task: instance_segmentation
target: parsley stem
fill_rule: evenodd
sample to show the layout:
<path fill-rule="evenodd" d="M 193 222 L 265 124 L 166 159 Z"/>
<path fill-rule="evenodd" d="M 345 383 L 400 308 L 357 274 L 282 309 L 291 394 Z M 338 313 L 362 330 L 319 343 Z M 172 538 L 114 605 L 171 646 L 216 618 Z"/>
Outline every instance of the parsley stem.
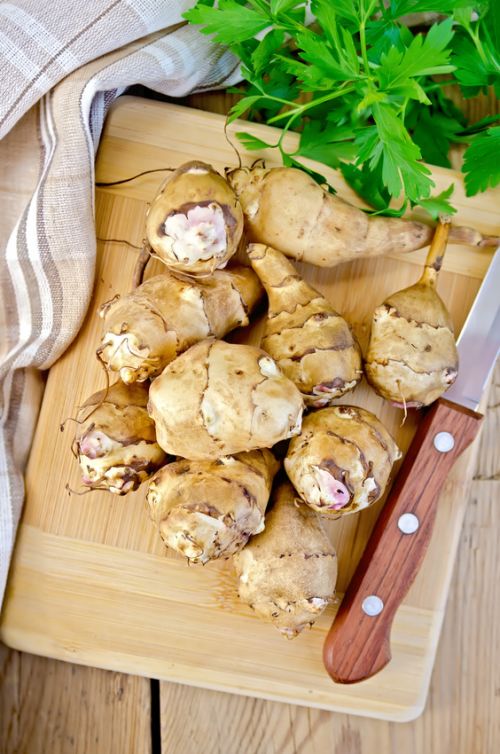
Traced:
<path fill-rule="evenodd" d="M 476 29 L 473 29 L 470 24 L 465 24 L 462 26 L 469 35 L 483 63 L 488 67 L 488 60 L 483 48 L 481 41 L 479 37 L 479 30 L 476 26 Z"/>
<path fill-rule="evenodd" d="M 360 36 L 360 45 L 365 72 L 368 76 L 370 71 L 370 66 L 367 54 L 366 40 L 365 25 L 365 19 L 360 23 L 360 28 L 359 32 Z"/>
<path fill-rule="evenodd" d="M 377 0 L 368 0 L 366 9 L 364 6 L 365 4 L 362 0 L 360 3 L 360 20 L 359 31 L 361 52 L 366 75 L 370 76 L 370 63 L 368 59 L 366 40 L 366 24 L 372 14 L 377 3 Z"/>
<path fill-rule="evenodd" d="M 483 32 L 485 37 L 489 43 L 489 49 L 487 48 L 489 55 L 490 59 L 492 63 L 499 72 L 500 70 L 500 65 L 498 61 L 495 56 L 493 51 L 496 51 L 495 45 L 493 43 L 486 24 L 483 24 Z"/>
<path fill-rule="evenodd" d="M 289 119 L 283 128 L 278 142 L 276 146 L 279 148 L 281 153 L 283 153 L 282 145 L 285 136 L 288 131 L 291 127 L 293 123 L 299 116 L 299 114 L 295 114 Z M 296 150 L 295 155 L 298 150 Z"/>
<path fill-rule="evenodd" d="M 354 91 L 354 85 L 346 86 L 328 94 L 298 106 L 296 108 L 277 115 L 268 120 L 268 124 L 272 124 L 287 117 L 300 115 L 304 112 L 318 105 Z"/>

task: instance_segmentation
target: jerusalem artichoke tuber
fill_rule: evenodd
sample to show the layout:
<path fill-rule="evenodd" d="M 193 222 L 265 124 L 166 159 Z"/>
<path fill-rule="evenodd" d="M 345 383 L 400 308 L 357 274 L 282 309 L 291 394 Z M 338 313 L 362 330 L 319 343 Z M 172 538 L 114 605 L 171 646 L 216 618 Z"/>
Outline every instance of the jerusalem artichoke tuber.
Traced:
<path fill-rule="evenodd" d="M 272 358 L 262 350 L 248 345 L 237 345 L 210 339 L 196 344 L 166 367 L 162 374 L 153 381 L 150 390 L 148 409 L 155 422 L 159 444 L 169 453 L 196 460 L 208 460 L 258 448 L 271 447 L 280 441 L 300 432 L 303 403 L 299 391 L 292 382 L 282 375 Z"/>
<path fill-rule="evenodd" d="M 300 276 L 293 265 L 278 251 L 262 244 L 251 244 L 248 249 L 249 258 L 268 295 L 269 309 L 261 345 L 276 361 L 284 373 L 300 390 L 307 405 L 318 408 L 327 405 L 334 399 L 353 389 L 361 378 L 362 374 L 360 349 L 347 323 L 321 294 L 307 284 Z"/>
<path fill-rule="evenodd" d="M 363 509 L 377 501 L 382 495 L 387 484 L 394 461 L 400 457 L 400 452 L 392 437 L 377 417 L 363 408 L 350 406 L 336 406 L 317 411 L 304 419 L 301 433 L 292 439 L 284 464 L 288 476 L 303 500 L 316 511 L 335 517 Z"/>
<path fill-rule="evenodd" d="M 186 557 L 193 563 L 204 563 L 220 557 L 228 557 L 241 549 L 252 535 L 264 530 L 264 515 L 270 493 L 273 478 L 279 466 L 269 450 L 256 450 L 250 452 L 221 458 L 214 461 L 197 461 L 181 460 L 167 465 L 150 480 L 147 498 L 151 517 L 157 526 L 164 543 Z"/>
<path fill-rule="evenodd" d="M 74 443 L 75 449 L 83 474 L 83 484 L 94 489 L 105 489 L 117 494 L 122 495 L 135 489 L 165 463 L 166 455 L 156 442 L 155 427 L 146 410 L 148 395 L 147 387 L 140 385 L 127 386 L 119 381 L 105 390 L 95 393 L 80 407 L 77 417 L 78 427 Z"/>
<path fill-rule="evenodd" d="M 295 492 L 288 482 L 279 486 L 273 495 L 273 501 L 267 514 L 265 530 L 253 538 L 234 558 L 238 578 L 240 598 L 254 609 L 258 616 L 273 623 L 284 636 L 292 638 L 298 635 L 306 626 L 314 623 L 334 596 L 337 573 L 336 553 L 321 525 L 319 518 L 304 506 L 295 504 Z"/>
<path fill-rule="evenodd" d="M 228 179 L 242 206 L 249 240 L 275 247 L 291 258 L 327 268 L 357 258 L 394 253 L 405 253 L 425 246 L 431 241 L 433 230 L 423 223 L 396 218 L 369 215 L 338 197 L 329 193 L 304 172 L 297 168 L 239 168 L 228 172 Z M 498 243 L 498 239 L 486 238 L 473 229 L 458 227 L 453 229 L 450 237 L 454 242 L 475 245 Z"/>
<path fill-rule="evenodd" d="M 458 372 L 458 355 L 451 318 L 444 303 L 435 290 L 436 283 L 446 246 L 449 224 L 439 224 L 429 252 L 423 274 L 417 283 L 388 297 L 374 312 L 365 368 L 367 379 L 381 396 L 403 407 L 419 407 L 428 405 L 442 395 L 454 381 Z"/>
<path fill-rule="evenodd" d="M 212 277 L 203 281 L 181 280 L 168 273 L 151 278 L 130 293 L 122 297 L 116 297 L 101 307 L 99 314 L 104 320 L 104 332 L 98 353 L 108 369 L 118 372 L 124 382 L 142 381 L 159 374 L 166 365 L 193 344 L 209 336 L 222 337 L 233 328 L 248 324 L 248 314 L 261 296 L 262 290 L 258 278 L 249 267 L 235 266 L 227 270 L 216 271 Z"/>
<path fill-rule="evenodd" d="M 152 203 L 147 215 L 146 228 L 147 239 L 155 253 L 171 270 L 196 276 L 210 274 L 213 270 L 222 268 L 236 251 L 243 232 L 243 216 L 241 207 L 227 181 L 209 165 L 197 160 L 181 165 L 168 180 Z"/>

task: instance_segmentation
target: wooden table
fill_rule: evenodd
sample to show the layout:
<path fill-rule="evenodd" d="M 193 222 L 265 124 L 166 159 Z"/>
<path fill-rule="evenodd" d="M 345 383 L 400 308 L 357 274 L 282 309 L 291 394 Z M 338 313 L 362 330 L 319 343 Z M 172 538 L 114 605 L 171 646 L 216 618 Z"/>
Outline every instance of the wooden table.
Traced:
<path fill-rule="evenodd" d="M 373 754 L 492 754 L 500 750 L 500 620 L 500 534 L 500 466 L 500 367 L 493 382 L 475 477 L 466 517 L 427 707 L 421 718 L 408 724 L 388 723 L 193 688 L 63 663 L 0 648 L 0 754 L 192 754 Z M 189 98 L 188 104 L 223 113 L 228 100 L 225 94 L 205 94 Z M 491 97 L 465 103 L 476 118 L 496 111 L 496 101 Z"/>

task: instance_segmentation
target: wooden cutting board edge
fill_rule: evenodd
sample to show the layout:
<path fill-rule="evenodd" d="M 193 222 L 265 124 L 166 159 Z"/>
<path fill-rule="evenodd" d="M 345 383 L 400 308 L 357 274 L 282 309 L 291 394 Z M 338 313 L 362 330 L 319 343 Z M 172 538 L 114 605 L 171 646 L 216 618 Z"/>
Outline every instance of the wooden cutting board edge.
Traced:
<path fill-rule="evenodd" d="M 33 618 L 35 630 L 22 631 L 22 618 L 13 614 L 23 606 L 22 586 L 23 578 L 29 575 L 29 569 L 24 561 L 27 550 L 26 544 L 33 533 L 33 528 L 22 522 L 12 570 L 9 593 L 1 629 L 1 637 L 10 647 L 83 664 L 96 665 L 116 670 L 152 676 L 213 689 L 298 704 L 404 722 L 414 719 L 420 714 L 424 707 L 443 618 L 447 593 L 451 577 L 464 509 L 463 505 L 459 507 L 460 521 L 456 516 L 453 525 L 453 540 L 444 562 L 444 571 L 441 575 L 440 603 L 433 606 L 427 632 L 425 660 L 419 667 L 419 680 L 414 689 L 413 703 L 399 706 L 394 701 L 390 707 L 384 702 L 378 703 L 372 699 L 369 708 L 360 703 L 359 698 L 349 696 L 349 687 L 336 687 L 336 692 L 342 697 L 342 688 L 346 691 L 345 698 L 336 697 L 335 703 L 313 698 L 299 698 L 295 696 L 239 683 L 237 677 L 229 683 L 205 680 L 199 672 L 195 678 L 187 678 L 185 670 L 179 668 L 155 672 L 155 660 L 143 658 L 136 664 L 118 653 L 114 660 L 90 646 L 77 649 L 79 637 L 75 633 L 75 642 L 57 641 L 55 624 L 61 616 L 56 613 L 44 616 L 55 625 L 40 626 L 35 613 Z M 117 141 L 126 135 L 133 140 L 138 140 L 138 129 L 132 129 L 127 133 L 123 126 L 128 113 L 141 109 L 142 118 L 151 115 L 152 119 L 165 117 L 165 107 L 170 107 L 179 112 L 187 109 L 176 106 L 167 106 L 157 103 L 149 103 L 131 98 L 123 98 L 114 109 L 114 136 Z M 477 451 L 477 442 L 468 452 L 468 459 L 461 458 L 462 473 L 467 467 L 467 477 L 470 478 Z M 201 122 L 206 117 L 211 129 L 221 122 L 221 117 L 190 110 L 190 117 Z M 412 608 L 402 606 L 400 619 L 411 620 Z M 40 529 L 37 533 L 39 546 L 43 538 L 50 535 Z M 116 177 L 116 167 L 111 175 L 105 175 L 108 180 Z M 251 128 L 264 131 L 269 129 L 257 126 Z M 395 635 L 398 631 L 398 617 L 395 623 Z M 162 135 L 159 131 L 158 141 L 162 142 Z M 29 597 L 29 584 L 25 593 Z M 390 672 L 390 666 L 383 673 Z M 38 620 L 43 616 L 38 613 Z"/>
<path fill-rule="evenodd" d="M 75 583 L 69 578 L 54 574 L 49 564 L 46 572 L 35 573 L 29 562 L 36 551 L 35 560 L 57 561 L 63 569 L 66 548 L 82 546 L 78 541 L 49 534 L 23 523 L 20 529 L 15 561 L 13 567 L 16 571 L 14 588 L 28 595 L 28 600 L 11 594 L 0 632 L 0 638 L 10 648 L 73 663 L 195 686 L 208 689 L 286 703 L 398 722 L 409 722 L 422 714 L 425 704 L 445 610 L 422 611 L 403 604 L 395 621 L 396 642 L 399 634 L 405 635 L 403 624 L 414 624 L 417 620 L 425 634 L 425 653 L 418 664 L 419 686 L 412 695 L 413 703 L 398 704 L 394 699 L 389 706 L 384 698 L 378 699 L 369 691 L 350 698 L 344 691 L 355 687 L 334 686 L 327 677 L 327 690 L 318 691 L 306 686 L 300 690 L 292 685 L 288 694 L 277 689 L 284 684 L 279 682 L 276 689 L 263 687 L 261 678 L 256 677 L 252 683 L 247 675 L 244 683 L 236 672 L 231 676 L 226 669 L 217 674 L 213 668 L 206 669 L 150 656 L 113 651 L 111 635 L 108 646 L 101 641 L 97 647 L 94 641 L 96 635 L 109 629 L 109 616 L 100 626 L 92 615 L 94 635 L 83 633 L 75 621 L 71 630 L 72 597 L 77 605 L 80 597 L 89 599 L 84 588 L 81 593 L 72 589 Z M 90 560 L 88 547 L 85 555 L 93 568 L 97 567 L 105 574 L 105 565 L 99 558 L 99 549 L 107 550 L 104 560 L 114 555 L 110 546 L 94 545 L 90 549 L 96 560 Z M 158 556 L 146 556 L 141 553 L 133 553 L 138 565 L 152 557 L 161 560 Z M 65 594 L 65 605 L 54 610 L 46 605 L 55 603 Z M 372 680 L 355 686 L 358 693 L 365 685 L 376 686 Z M 389 679 L 394 668 L 381 671 Z M 36 586 L 37 597 L 29 590 Z M 46 631 L 41 627 L 40 623 L 46 623 Z M 126 612 L 126 601 L 121 607 Z M 200 621 L 204 611 L 200 608 Z M 218 649 L 223 649 L 223 641 Z"/>

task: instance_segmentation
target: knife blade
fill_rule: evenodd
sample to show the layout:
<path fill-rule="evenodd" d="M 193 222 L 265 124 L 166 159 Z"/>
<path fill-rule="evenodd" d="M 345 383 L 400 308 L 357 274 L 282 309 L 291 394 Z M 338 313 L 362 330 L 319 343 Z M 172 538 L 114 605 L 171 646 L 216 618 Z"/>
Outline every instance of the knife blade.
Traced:
<path fill-rule="evenodd" d="M 456 380 L 446 393 L 446 399 L 476 411 L 500 351 L 500 248 L 494 255 L 482 284 L 458 338 L 458 346 L 460 370 Z"/>
<path fill-rule="evenodd" d="M 359 682 L 379 672 L 391 660 L 390 633 L 394 616 L 417 574 L 430 541 L 440 492 L 448 473 L 459 455 L 468 447 L 479 431 L 482 417 L 477 408 L 500 349 L 500 248 L 494 256 L 462 330 L 458 343 L 460 365 L 457 379 L 444 398 L 438 399 L 425 413 L 351 581 L 334 622 L 325 640 L 323 655 L 325 668 L 334 681 L 341 683 Z"/>

